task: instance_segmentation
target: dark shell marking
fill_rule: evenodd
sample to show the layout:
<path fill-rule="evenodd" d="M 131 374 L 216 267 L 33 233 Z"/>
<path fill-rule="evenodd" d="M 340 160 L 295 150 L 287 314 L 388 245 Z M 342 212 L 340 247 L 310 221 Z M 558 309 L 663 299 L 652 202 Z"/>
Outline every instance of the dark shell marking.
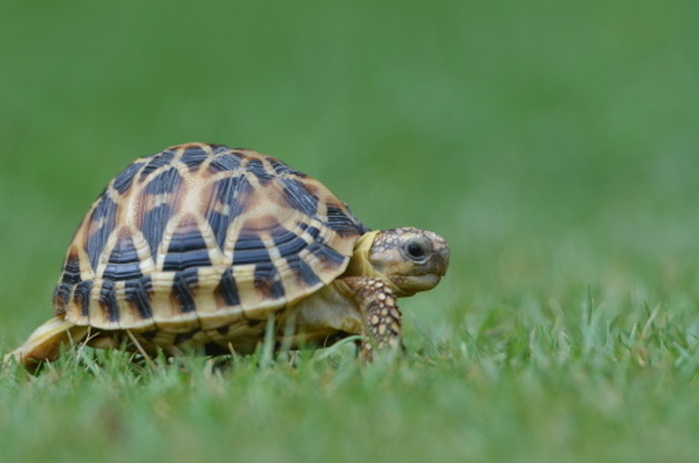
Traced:
<path fill-rule="evenodd" d="M 251 340 L 267 325 L 259 321 L 315 291 L 342 274 L 352 253 L 354 243 L 367 229 L 353 216 L 348 207 L 319 182 L 296 171 L 274 158 L 248 150 L 195 143 L 172 147 L 158 154 L 137 160 L 114 178 L 86 215 L 71 244 L 54 296 L 55 311 L 77 325 L 91 325 L 109 337 L 108 330 L 133 330 L 137 339 L 165 347 L 183 342 L 217 343 L 224 347 L 229 340 L 249 336 Z"/>

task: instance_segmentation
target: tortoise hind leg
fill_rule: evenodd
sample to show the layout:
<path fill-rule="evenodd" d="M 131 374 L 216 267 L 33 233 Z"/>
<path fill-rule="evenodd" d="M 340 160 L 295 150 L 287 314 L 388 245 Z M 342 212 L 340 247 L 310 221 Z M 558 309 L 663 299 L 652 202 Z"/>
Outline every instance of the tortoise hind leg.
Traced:
<path fill-rule="evenodd" d="M 63 314 L 52 318 L 37 328 L 29 337 L 22 346 L 11 352 L 5 356 L 4 361 L 7 362 L 12 356 L 19 363 L 23 364 L 28 370 L 33 371 L 37 368 L 39 364 L 45 361 L 53 361 L 57 359 L 60 354 L 61 346 L 68 347 L 81 341 L 88 335 L 88 327 L 82 326 L 77 326 L 65 320 Z"/>

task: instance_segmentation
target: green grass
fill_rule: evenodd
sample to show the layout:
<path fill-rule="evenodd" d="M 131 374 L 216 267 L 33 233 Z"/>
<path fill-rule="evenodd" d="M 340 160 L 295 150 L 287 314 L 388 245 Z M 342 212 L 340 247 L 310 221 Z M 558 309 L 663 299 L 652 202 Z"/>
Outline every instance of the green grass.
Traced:
<path fill-rule="evenodd" d="M 349 346 L 301 354 L 294 365 L 262 355 L 234 359 L 227 369 L 198 356 L 149 368 L 132 364 L 125 353 L 94 351 L 70 354 L 34 379 L 13 367 L 0 371 L 0 462 L 81 461 L 488 461 L 543 462 L 694 461 L 699 453 L 699 238 L 699 155 L 699 111 L 696 2 L 464 2 L 460 1 L 254 2 L 121 2 L 115 5 L 73 1 L 52 5 L 7 4 L 0 14 L 0 141 L 0 351 L 7 352 L 51 314 L 50 297 L 69 238 L 89 205 L 112 176 L 135 158 L 181 142 L 200 140 L 253 148 L 279 157 L 330 186 L 367 225 L 376 228 L 411 225 L 432 229 L 446 237 L 452 246 L 452 267 L 438 289 L 404 300 L 406 357 L 397 361 L 358 365 Z"/>

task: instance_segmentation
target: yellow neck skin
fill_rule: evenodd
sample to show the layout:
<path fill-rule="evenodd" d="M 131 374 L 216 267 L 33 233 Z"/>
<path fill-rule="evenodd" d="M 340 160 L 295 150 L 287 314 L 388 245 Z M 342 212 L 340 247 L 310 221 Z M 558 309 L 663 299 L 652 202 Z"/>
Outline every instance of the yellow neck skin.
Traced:
<path fill-rule="evenodd" d="M 375 269 L 370 262 L 369 257 L 369 252 L 379 231 L 370 231 L 361 236 L 355 244 L 353 255 L 345 272 L 345 276 L 362 276 L 378 278 L 395 290 L 393 283 L 382 273 Z"/>

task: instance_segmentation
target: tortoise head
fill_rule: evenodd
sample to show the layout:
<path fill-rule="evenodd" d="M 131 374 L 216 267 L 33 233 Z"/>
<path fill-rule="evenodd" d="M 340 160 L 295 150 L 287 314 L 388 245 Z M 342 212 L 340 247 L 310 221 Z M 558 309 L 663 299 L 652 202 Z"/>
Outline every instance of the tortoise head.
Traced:
<path fill-rule="evenodd" d="M 368 232 L 357 241 L 352 259 L 346 274 L 378 277 L 389 282 L 397 296 L 409 296 L 421 291 L 429 290 L 436 286 L 448 268 L 450 252 L 447 242 L 440 236 L 433 232 L 411 227 L 400 228 Z"/>

